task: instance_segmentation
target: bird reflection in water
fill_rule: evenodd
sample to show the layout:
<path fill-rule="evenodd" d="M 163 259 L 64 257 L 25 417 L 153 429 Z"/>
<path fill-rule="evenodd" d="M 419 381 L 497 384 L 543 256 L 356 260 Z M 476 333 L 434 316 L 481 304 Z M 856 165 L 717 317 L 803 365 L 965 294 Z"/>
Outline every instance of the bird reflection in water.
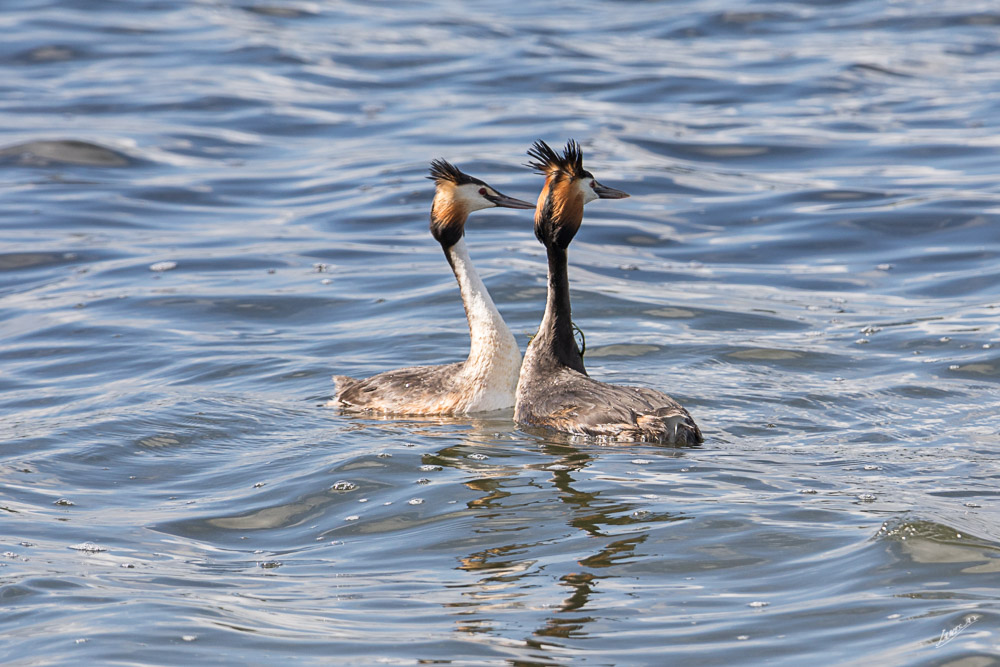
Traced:
<path fill-rule="evenodd" d="M 559 607 L 549 612 L 526 644 L 541 647 L 553 638 L 584 637 L 593 618 L 585 613 L 599 599 L 601 580 L 617 577 L 608 570 L 638 555 L 634 551 L 647 540 L 649 526 L 687 518 L 668 513 L 642 514 L 634 503 L 602 498 L 601 491 L 585 491 L 577 488 L 588 467 L 599 459 L 599 454 L 567 444 L 541 444 L 539 452 L 549 458 L 543 463 L 516 468 L 495 467 L 463 485 L 482 494 L 466 504 L 480 520 L 474 541 L 483 546 L 461 558 L 456 569 L 477 575 L 478 579 L 463 590 L 463 601 L 447 604 L 463 616 L 457 630 L 475 634 L 493 631 L 506 611 L 530 609 L 535 600 L 552 597 L 542 593 L 551 578 L 568 592 Z M 548 515 L 554 520 L 551 525 L 537 526 L 537 531 L 551 538 L 503 542 L 504 535 L 525 535 L 521 507 L 525 504 L 551 503 L 554 510 L 547 513 L 535 511 L 536 516 Z M 589 551 L 596 539 L 601 546 L 587 555 L 552 551 L 556 544 L 561 550 L 574 541 L 566 539 L 567 530 L 581 534 Z M 546 480 L 529 473 L 543 470 L 551 474 Z M 571 570 L 558 574 L 552 572 L 558 569 Z M 449 455 L 452 462 L 463 460 Z"/>

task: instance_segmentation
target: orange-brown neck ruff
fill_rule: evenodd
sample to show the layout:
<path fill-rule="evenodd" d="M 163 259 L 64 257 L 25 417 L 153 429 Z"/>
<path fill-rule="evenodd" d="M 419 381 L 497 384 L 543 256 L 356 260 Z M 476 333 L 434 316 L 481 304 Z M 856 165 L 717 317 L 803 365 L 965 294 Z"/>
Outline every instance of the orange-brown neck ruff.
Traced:
<path fill-rule="evenodd" d="M 584 198 L 577 186 L 577 179 L 565 176 L 557 181 L 550 189 L 550 198 L 552 202 L 551 214 L 553 221 L 561 227 L 565 227 L 570 234 L 575 235 L 581 224 L 583 216 Z"/>
<path fill-rule="evenodd" d="M 535 230 L 536 237 L 547 247 L 556 247 L 567 248 L 582 224 L 584 199 L 577 186 L 576 179 L 564 173 L 556 173 L 547 178 L 536 207 Z"/>
<path fill-rule="evenodd" d="M 439 186 L 432 205 L 430 220 L 430 230 L 434 238 L 446 249 L 456 244 L 464 236 L 464 226 L 469 214 L 467 207 L 456 200 L 450 188 L 446 186 Z"/>

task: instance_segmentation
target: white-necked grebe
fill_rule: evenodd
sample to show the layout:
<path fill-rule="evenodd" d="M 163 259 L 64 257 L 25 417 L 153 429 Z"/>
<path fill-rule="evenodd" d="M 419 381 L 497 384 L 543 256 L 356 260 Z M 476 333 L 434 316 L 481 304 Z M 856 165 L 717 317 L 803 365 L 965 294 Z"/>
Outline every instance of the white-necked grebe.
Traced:
<path fill-rule="evenodd" d="M 412 367 L 388 371 L 365 379 L 335 376 L 336 394 L 329 404 L 352 410 L 404 415 L 452 415 L 496 410 L 513 407 L 521 357 L 517 344 L 472 264 L 464 238 L 464 228 L 467 217 L 473 211 L 493 207 L 532 209 L 532 204 L 502 194 L 481 180 L 468 175 L 446 161 L 439 159 L 431 162 L 430 177 L 437 184 L 431 211 L 430 231 L 441 246 L 458 282 L 470 329 L 471 346 L 467 360 L 445 365 Z"/>

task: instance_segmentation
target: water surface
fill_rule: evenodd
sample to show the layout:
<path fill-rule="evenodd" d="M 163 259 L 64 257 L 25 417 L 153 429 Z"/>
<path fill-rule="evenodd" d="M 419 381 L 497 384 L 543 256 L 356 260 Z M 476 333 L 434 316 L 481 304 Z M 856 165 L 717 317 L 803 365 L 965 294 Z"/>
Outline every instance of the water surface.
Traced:
<path fill-rule="evenodd" d="M 0 473 L 2 648 L 5 664 L 629 664 L 999 664 L 1000 366 L 999 12 L 990 2 L 567 2 L 504 8 L 495 3 L 407 3 L 13 0 L 0 11 L 0 180 Z M 589 170 L 631 199 L 592 203 L 570 254 L 575 319 L 587 335 L 589 372 L 596 378 L 666 389 L 691 409 L 707 438 L 699 448 L 613 446 L 516 428 L 507 412 L 466 419 L 372 420 L 325 409 L 333 373 L 361 376 L 405 365 L 462 359 L 468 335 L 454 280 L 428 229 L 428 161 L 443 156 L 515 197 L 535 198 L 541 179 L 522 166 L 532 141 L 581 141 Z M 484 211 L 467 226 L 472 256 L 522 348 L 541 317 L 546 263 L 524 211 Z"/>

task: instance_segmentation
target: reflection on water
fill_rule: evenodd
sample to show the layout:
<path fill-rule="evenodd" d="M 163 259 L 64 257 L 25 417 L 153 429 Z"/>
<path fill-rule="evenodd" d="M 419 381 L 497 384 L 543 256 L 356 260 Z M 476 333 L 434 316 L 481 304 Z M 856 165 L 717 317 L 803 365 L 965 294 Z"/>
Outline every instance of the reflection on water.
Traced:
<path fill-rule="evenodd" d="M 803 3 L 561 3 L 542 5 L 203 2 L 139 3 L 15 0 L 4 5 L 0 156 L 4 193 L 0 231 L 0 514 L 6 521 L 0 554 L 0 596 L 7 611 L 6 663 L 304 664 L 441 661 L 469 664 L 990 664 L 998 659 L 997 608 L 998 293 L 997 9 L 989 2 Z M 586 335 L 590 373 L 601 380 L 661 388 L 692 409 L 707 437 L 700 448 L 612 445 L 516 428 L 507 412 L 467 419 L 372 419 L 325 409 L 334 373 L 363 376 L 404 365 L 442 363 L 465 357 L 469 334 L 452 275 L 427 231 L 428 160 L 443 156 L 521 198 L 535 197 L 542 179 L 522 166 L 531 142 L 580 139 L 590 164 L 633 196 L 619 207 L 592 207 L 569 255 L 575 319 Z M 545 256 L 523 211 L 493 211 L 468 225 L 470 253 L 522 348 L 538 326 L 545 290 Z"/>

